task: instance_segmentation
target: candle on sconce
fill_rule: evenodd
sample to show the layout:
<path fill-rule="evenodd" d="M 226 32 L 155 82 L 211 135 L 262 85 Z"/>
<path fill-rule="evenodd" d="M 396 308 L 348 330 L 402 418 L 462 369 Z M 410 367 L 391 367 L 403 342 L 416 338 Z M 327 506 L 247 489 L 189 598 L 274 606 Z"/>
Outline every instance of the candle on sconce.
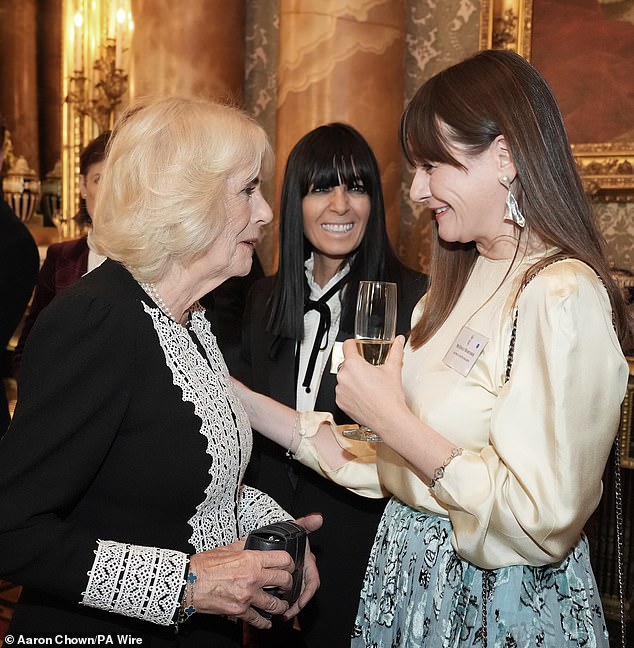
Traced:
<path fill-rule="evenodd" d="M 109 14 L 108 25 L 107 38 L 111 40 L 115 40 L 116 36 L 116 17 L 117 9 L 115 1 L 111 1 L 109 8 Z"/>
<path fill-rule="evenodd" d="M 83 19 L 81 13 L 77 12 L 74 17 L 75 32 L 74 39 L 74 71 L 83 71 L 82 30 Z"/>
<path fill-rule="evenodd" d="M 115 65 L 116 69 L 122 69 L 122 58 L 123 38 L 124 24 L 126 17 L 125 11 L 122 9 L 118 9 L 116 16 L 116 29 L 115 52 Z"/>

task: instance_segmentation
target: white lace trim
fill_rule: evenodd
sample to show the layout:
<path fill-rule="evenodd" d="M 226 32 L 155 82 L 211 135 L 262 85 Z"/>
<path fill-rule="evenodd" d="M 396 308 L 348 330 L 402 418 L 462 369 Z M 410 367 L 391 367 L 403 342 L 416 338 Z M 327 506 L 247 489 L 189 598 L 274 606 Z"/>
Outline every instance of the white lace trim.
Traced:
<path fill-rule="evenodd" d="M 275 522 L 292 519 L 290 515 L 278 505 L 275 500 L 268 495 L 250 486 L 243 485 L 240 492 L 239 507 L 240 513 L 238 520 L 239 524 L 239 536 L 244 537 L 253 530 L 261 526 Z"/>
<path fill-rule="evenodd" d="M 182 390 L 183 401 L 193 404 L 195 413 L 201 420 L 200 433 L 206 437 L 209 460 L 209 483 L 194 514 L 188 522 L 193 531 L 189 541 L 198 552 L 229 544 L 260 526 L 291 517 L 267 495 L 255 489 L 241 485 L 252 449 L 252 434 L 246 413 L 232 386 L 227 368 L 203 310 L 199 307 L 192 310 L 188 329 L 172 321 L 158 309 L 143 303 L 144 310 L 151 318 L 175 385 Z M 132 545 L 111 541 L 99 541 L 87 587 L 81 602 L 85 605 L 142 619 L 162 625 L 169 625 L 173 620 L 184 583 L 187 555 L 177 551 Z"/>
<path fill-rule="evenodd" d="M 172 372 L 174 385 L 182 389 L 183 401 L 193 404 L 195 413 L 201 420 L 200 432 L 207 440 L 206 451 L 210 458 L 209 481 L 202 501 L 189 521 L 192 531 L 189 541 L 199 552 L 231 543 L 258 526 L 282 519 L 287 519 L 288 515 L 270 498 L 255 490 L 256 495 L 244 497 L 245 489 L 241 484 L 252 451 L 252 432 L 244 407 L 234 391 L 227 368 L 203 309 L 199 305 L 191 309 L 188 330 L 169 319 L 159 309 L 143 306 L 151 316 L 168 366 Z"/>
<path fill-rule="evenodd" d="M 188 560 L 186 554 L 177 551 L 99 540 L 96 552 L 96 557 L 89 575 L 89 581 L 81 603 L 87 606 L 141 619 L 160 625 L 170 625 L 180 602 L 180 594 L 184 580 L 185 571 Z"/>

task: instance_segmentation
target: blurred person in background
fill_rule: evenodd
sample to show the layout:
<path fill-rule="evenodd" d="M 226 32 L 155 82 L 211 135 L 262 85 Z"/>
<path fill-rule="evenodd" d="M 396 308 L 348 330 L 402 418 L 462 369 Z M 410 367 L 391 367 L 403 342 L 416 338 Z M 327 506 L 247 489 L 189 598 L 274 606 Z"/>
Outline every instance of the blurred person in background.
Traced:
<path fill-rule="evenodd" d="M 51 244 L 47 250 L 46 257 L 39 273 L 33 295 L 15 351 L 13 361 L 14 376 L 18 376 L 24 346 L 31 330 L 39 314 L 52 300 L 56 295 L 76 282 L 86 273 L 101 263 L 105 258 L 89 247 L 87 233 L 79 238 Z M 102 175 L 108 141 L 111 133 L 106 131 L 91 141 L 81 152 L 79 163 L 79 176 L 80 208 L 74 219 L 82 230 L 90 230 L 97 192 Z"/>
<path fill-rule="evenodd" d="M 27 227 L 19 220 L 5 200 L 0 191 L 0 365 L 2 369 L 2 378 L 10 372 L 8 367 L 7 346 L 23 316 L 36 282 L 39 266 L 39 254 L 37 246 Z M 5 433 L 10 421 L 10 415 L 5 386 L 3 379 L 0 385 L 0 437 Z M 4 123 L 0 117 L 0 170 L 4 161 L 6 132 Z"/>

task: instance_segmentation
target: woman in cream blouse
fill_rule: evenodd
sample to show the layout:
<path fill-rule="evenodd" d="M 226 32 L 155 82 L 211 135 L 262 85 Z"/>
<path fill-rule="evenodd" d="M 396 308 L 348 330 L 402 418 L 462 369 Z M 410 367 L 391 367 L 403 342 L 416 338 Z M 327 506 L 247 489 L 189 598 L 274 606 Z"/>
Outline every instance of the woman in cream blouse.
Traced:
<path fill-rule="evenodd" d="M 629 326 L 621 295 L 612 281 L 589 205 L 584 194 L 555 99 L 541 75 L 518 55 L 504 51 L 485 51 L 436 75 L 418 91 L 402 117 L 400 141 L 415 172 L 409 196 L 431 208 L 436 221 L 430 289 L 413 312 L 411 338 L 398 338 L 384 367 L 372 367 L 359 356 L 352 340 L 344 342 L 345 360 L 338 374 L 337 401 L 343 410 L 381 435 L 383 442 L 374 445 L 346 440 L 318 413 L 301 414 L 298 434 L 290 434 L 293 415 L 258 396 L 241 391 L 253 426 L 288 446 L 298 460 L 367 497 L 393 494 L 379 527 L 366 573 L 352 646 L 536 646 L 608 646 L 607 631 L 582 529 L 602 496 L 601 478 L 617 429 L 629 371 L 620 345 L 629 344 Z M 279 424 L 274 431 L 264 417 Z"/>

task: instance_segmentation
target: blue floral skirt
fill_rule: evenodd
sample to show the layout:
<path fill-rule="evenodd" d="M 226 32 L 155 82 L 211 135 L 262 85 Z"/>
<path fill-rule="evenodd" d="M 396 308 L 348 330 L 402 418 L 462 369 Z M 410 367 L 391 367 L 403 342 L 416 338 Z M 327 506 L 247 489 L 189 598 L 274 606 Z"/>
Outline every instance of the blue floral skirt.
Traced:
<path fill-rule="evenodd" d="M 603 610 L 590 564 L 588 545 L 585 535 L 561 563 L 547 567 L 513 566 L 485 572 L 457 555 L 450 543 L 451 525 L 448 520 L 412 509 L 393 497 L 384 512 L 369 559 L 351 644 L 353 648 L 448 648 L 482 646 L 482 575 L 487 573 L 490 590 L 487 608 L 487 648 L 607 648 L 609 644 Z"/>

